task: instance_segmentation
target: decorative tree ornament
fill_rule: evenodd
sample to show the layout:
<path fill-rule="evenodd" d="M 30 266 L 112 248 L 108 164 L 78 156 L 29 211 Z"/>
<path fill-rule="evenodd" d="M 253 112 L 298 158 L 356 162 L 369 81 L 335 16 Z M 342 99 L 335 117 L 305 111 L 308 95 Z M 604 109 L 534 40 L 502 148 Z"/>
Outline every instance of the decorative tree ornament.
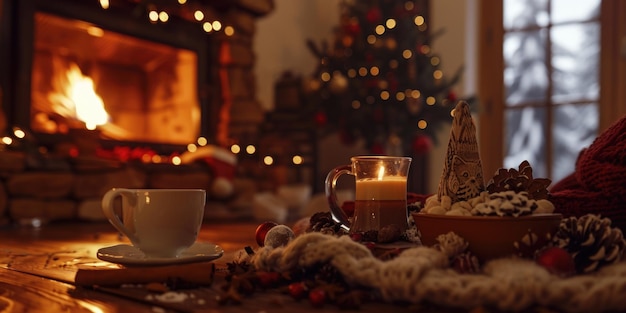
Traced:
<path fill-rule="evenodd" d="M 433 143 L 431 138 L 429 136 L 423 135 L 419 135 L 414 138 L 414 139 L 411 146 L 412 146 L 412 150 L 415 154 L 419 155 L 423 155 L 427 154 L 431 151 L 433 147 Z"/>
<path fill-rule="evenodd" d="M 446 158 L 438 189 L 438 197 L 449 196 L 453 203 L 470 199 L 478 196 L 481 192 L 485 190 L 481 160 L 479 154 L 478 145 L 476 137 L 476 130 L 469 109 L 469 105 L 463 101 L 459 101 L 454 110 L 454 117 L 449 140 Z"/>
<path fill-rule="evenodd" d="M 382 18 L 382 13 L 379 7 L 373 7 L 369 9 L 369 10 L 366 14 L 366 20 L 371 24 L 375 24 L 381 22 Z"/>

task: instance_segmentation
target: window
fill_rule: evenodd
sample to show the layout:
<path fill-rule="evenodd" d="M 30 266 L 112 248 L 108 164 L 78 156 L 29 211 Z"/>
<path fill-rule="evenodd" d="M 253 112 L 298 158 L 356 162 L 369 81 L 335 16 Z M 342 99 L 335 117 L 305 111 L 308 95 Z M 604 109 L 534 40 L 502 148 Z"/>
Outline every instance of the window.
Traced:
<path fill-rule="evenodd" d="M 601 130 L 625 112 L 626 100 L 617 86 L 624 86 L 624 73 L 619 74 L 619 66 L 624 67 L 623 51 L 611 55 L 607 51 L 626 49 L 615 45 L 626 34 L 625 25 L 614 12 L 624 12 L 624 4 L 617 1 L 587 0 L 504 0 L 500 2 L 483 1 L 480 8 L 481 20 L 479 97 L 482 105 L 480 120 L 481 155 L 486 173 L 493 172 L 501 167 L 515 168 L 525 159 L 532 164 L 535 177 L 549 177 L 555 182 L 572 173 L 579 151 L 590 145 Z M 623 107 L 616 110 L 614 106 Z"/>

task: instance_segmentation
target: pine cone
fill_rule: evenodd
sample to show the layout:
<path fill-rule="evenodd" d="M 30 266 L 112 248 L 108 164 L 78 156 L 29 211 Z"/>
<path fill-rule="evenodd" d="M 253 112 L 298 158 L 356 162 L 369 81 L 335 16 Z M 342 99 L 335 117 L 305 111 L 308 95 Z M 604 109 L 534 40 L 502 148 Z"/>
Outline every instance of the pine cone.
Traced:
<path fill-rule="evenodd" d="M 527 160 L 524 160 L 519 166 L 518 170 L 512 168 L 508 170 L 501 168 L 489 182 L 487 186 L 487 190 L 489 193 L 493 193 L 505 191 L 514 191 L 517 193 L 524 191 L 528 193 L 528 198 L 536 200 L 547 199 L 548 195 L 547 187 L 551 184 L 551 180 L 546 178 L 533 178 L 532 168 Z"/>
<path fill-rule="evenodd" d="M 557 246 L 567 250 L 574 258 L 576 269 L 579 273 L 587 273 L 592 272 L 606 265 L 612 264 L 620 261 L 626 247 L 626 242 L 620 229 L 611 226 L 611 220 L 607 218 L 602 218 L 598 215 L 588 214 L 578 218 L 574 217 L 565 218 L 561 222 L 559 229 L 553 238 L 553 243 Z"/>
<path fill-rule="evenodd" d="M 312 215 L 310 219 L 310 231 L 320 232 L 326 234 L 336 235 L 340 235 L 345 233 L 341 227 L 341 224 L 334 221 L 330 212 L 319 212 Z"/>

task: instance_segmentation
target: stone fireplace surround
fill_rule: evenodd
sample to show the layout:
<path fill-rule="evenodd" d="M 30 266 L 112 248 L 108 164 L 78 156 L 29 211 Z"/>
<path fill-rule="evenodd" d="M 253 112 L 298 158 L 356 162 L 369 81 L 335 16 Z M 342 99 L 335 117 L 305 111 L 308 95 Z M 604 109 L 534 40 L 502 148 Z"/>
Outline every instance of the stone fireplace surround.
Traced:
<path fill-rule="evenodd" d="M 165 164 L 149 164 L 102 159 L 91 156 L 72 156 L 34 151 L 30 143 L 23 143 L 17 148 L 0 146 L 0 225 L 12 222 L 51 221 L 71 219 L 90 220 L 101 220 L 100 199 L 104 192 L 113 187 L 142 188 L 200 188 L 209 190 L 207 215 L 228 218 L 246 216 L 249 211 L 249 204 L 256 187 L 251 179 L 234 176 L 234 193 L 226 198 L 211 194 L 211 188 L 218 171 L 206 162 L 176 166 Z M 256 97 L 255 78 L 253 72 L 255 58 L 252 49 L 256 19 L 270 12 L 274 5 L 272 0 L 235 0 L 213 1 L 193 1 L 194 6 L 202 9 L 209 18 L 221 20 L 235 28 L 235 36 L 226 36 L 221 33 L 213 33 L 211 39 L 214 43 L 209 65 L 216 80 L 212 87 L 220 96 L 212 99 L 211 112 L 213 134 L 209 137 L 215 145 L 225 146 L 245 134 L 254 133 L 264 116 Z M 9 135 L 15 121 L 15 109 L 26 104 L 18 103 L 16 94 L 24 87 L 23 81 L 15 80 L 19 70 L 21 50 L 9 47 L 22 47 L 17 36 L 13 11 L 17 0 L 0 0 L 0 67 L 11 70 L 0 73 L 0 135 Z M 139 0 L 110 1 L 112 6 L 118 3 L 129 10 L 136 10 Z M 180 17 L 191 20 L 192 9 L 178 11 Z M 22 0 L 36 3 L 40 0 Z M 63 1 L 67 6 L 72 0 Z"/>

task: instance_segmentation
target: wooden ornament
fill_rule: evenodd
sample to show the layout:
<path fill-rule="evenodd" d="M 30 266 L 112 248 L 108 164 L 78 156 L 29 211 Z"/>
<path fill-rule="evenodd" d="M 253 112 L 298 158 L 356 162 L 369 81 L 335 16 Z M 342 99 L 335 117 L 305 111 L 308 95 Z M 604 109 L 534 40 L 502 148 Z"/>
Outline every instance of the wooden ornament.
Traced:
<path fill-rule="evenodd" d="M 467 103 L 463 101 L 459 101 L 454 110 L 454 115 L 445 162 L 438 188 L 438 198 L 440 199 L 445 196 L 450 197 L 452 203 L 468 200 L 477 196 L 485 189 L 482 166 L 476 136 L 476 129 Z"/>

